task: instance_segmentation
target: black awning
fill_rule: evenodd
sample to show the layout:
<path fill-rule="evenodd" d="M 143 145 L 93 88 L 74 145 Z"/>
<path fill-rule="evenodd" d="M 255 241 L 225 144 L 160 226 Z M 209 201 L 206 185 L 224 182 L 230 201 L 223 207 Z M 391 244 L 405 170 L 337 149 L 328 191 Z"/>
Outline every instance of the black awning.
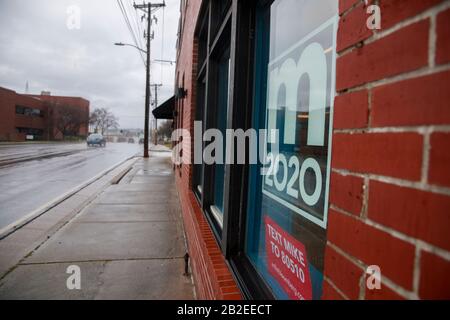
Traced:
<path fill-rule="evenodd" d="M 167 120 L 173 120 L 174 116 L 175 102 L 175 96 L 172 97 L 162 104 L 152 112 L 156 119 Z"/>

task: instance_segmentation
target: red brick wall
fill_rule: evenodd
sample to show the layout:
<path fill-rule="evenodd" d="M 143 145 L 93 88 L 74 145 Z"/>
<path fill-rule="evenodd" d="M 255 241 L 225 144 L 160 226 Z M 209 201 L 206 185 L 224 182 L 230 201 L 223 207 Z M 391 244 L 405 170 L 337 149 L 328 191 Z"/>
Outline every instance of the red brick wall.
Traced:
<path fill-rule="evenodd" d="M 0 88 L 0 141 L 24 141 L 27 135 L 16 132 L 16 127 L 40 129 L 44 130 L 44 140 L 47 136 L 47 108 L 42 101 L 25 95 L 18 94 L 14 91 L 3 88 Z M 19 105 L 38 109 L 42 111 L 45 117 L 33 117 L 22 115 L 16 115 L 16 105 Z"/>
<path fill-rule="evenodd" d="M 33 97 L 35 97 L 50 104 L 50 110 L 52 110 L 52 117 L 51 121 L 54 122 L 56 121 L 58 106 L 59 104 L 63 104 L 71 106 L 80 108 L 84 111 L 85 125 L 80 127 L 79 134 L 81 136 L 87 136 L 89 131 L 90 102 L 87 100 L 82 98 L 76 97 L 52 96 L 38 95 Z M 62 139 L 62 134 L 55 128 L 53 134 L 53 139 Z"/>
<path fill-rule="evenodd" d="M 450 107 L 450 49 L 449 44 L 450 0 L 384 0 L 374 1 L 381 6 L 382 30 L 371 31 L 364 27 L 367 16 L 363 1 L 340 0 L 341 21 L 338 33 L 337 92 L 335 105 L 329 223 L 325 270 L 324 299 L 413 299 L 450 298 L 450 180 Z M 382 290 L 367 290 L 365 270 L 370 265 L 379 265 L 382 273 Z"/>
<path fill-rule="evenodd" d="M 192 190 L 192 184 L 193 166 L 184 164 L 176 169 L 177 185 L 183 210 L 183 217 L 186 233 L 189 253 L 191 257 L 190 262 L 198 299 L 224 299 L 229 300 L 242 298 L 234 280 L 206 219 Z M 202 0 L 191 0 L 182 12 L 183 17 L 181 46 L 179 52 L 177 67 L 177 85 L 182 88 L 184 79 L 184 87 L 187 91 L 186 98 L 177 101 L 178 121 L 182 121 L 182 128 L 190 131 L 192 138 L 195 116 L 197 57 L 197 48 L 194 33 Z M 193 164 L 193 147 L 184 139 L 182 154 L 184 159 L 190 159 Z"/>
<path fill-rule="evenodd" d="M 43 139 L 55 140 L 62 139 L 62 135 L 58 130 L 54 129 L 48 135 L 48 130 L 56 120 L 56 111 L 51 109 L 57 109 L 57 104 L 65 104 L 77 107 L 83 110 L 86 124 L 80 128 L 79 136 L 87 136 L 89 127 L 90 102 L 82 98 L 74 97 L 46 96 L 18 94 L 14 91 L 0 87 L 0 141 L 25 141 L 26 134 L 20 134 L 16 132 L 16 127 L 40 129 L 44 130 L 44 134 Z M 45 117 L 32 117 L 20 115 L 16 115 L 15 105 L 22 105 L 27 107 L 39 109 L 43 111 Z"/>
<path fill-rule="evenodd" d="M 338 33 L 337 92 L 335 103 L 328 239 L 325 263 L 324 299 L 411 299 L 450 298 L 450 286 L 448 274 L 450 270 L 450 169 L 450 111 L 448 107 L 450 76 L 450 50 L 449 43 L 450 0 L 375 0 L 369 2 L 381 5 L 382 30 L 372 32 L 366 28 L 367 13 L 363 0 L 340 0 L 340 25 Z M 176 173 L 195 284 L 199 299 L 241 298 L 239 291 L 192 191 L 192 166 L 184 165 L 176 169 Z M 187 97 L 177 103 L 182 127 L 191 131 L 192 137 L 195 105 L 195 86 L 197 57 L 194 31 L 202 0 L 191 0 L 183 11 L 184 19 L 177 69 L 179 87 L 184 86 L 188 92 Z M 366 270 L 369 265 L 379 265 L 382 273 L 382 290 L 366 290 Z M 191 147 L 185 140 L 182 153 L 185 159 L 192 159 Z"/>
<path fill-rule="evenodd" d="M 14 123 L 15 117 L 15 92 L 0 87 L 0 141 L 6 141 L 15 140 L 16 136 Z"/>

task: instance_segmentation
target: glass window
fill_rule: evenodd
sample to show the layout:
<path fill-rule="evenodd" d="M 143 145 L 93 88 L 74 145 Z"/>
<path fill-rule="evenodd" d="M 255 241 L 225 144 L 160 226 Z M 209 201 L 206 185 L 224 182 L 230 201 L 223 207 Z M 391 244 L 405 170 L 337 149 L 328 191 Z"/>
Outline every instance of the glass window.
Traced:
<path fill-rule="evenodd" d="M 41 110 L 39 109 L 32 109 L 31 114 L 32 112 L 32 116 L 36 117 L 40 117 L 41 115 Z"/>
<path fill-rule="evenodd" d="M 229 104 L 229 97 L 228 99 L 230 83 L 229 85 L 230 59 L 229 48 L 222 55 L 218 61 L 217 70 L 217 88 L 216 86 L 217 100 L 215 114 L 216 128 L 221 132 L 223 137 L 226 137 L 227 123 L 227 116 Z M 215 164 L 214 169 L 214 203 L 211 209 L 214 216 L 222 227 L 223 224 L 224 200 L 224 189 L 225 167 L 224 163 L 225 159 L 223 159 L 222 163 Z M 222 155 L 225 155 L 225 144 L 224 142 L 223 147 Z"/>
<path fill-rule="evenodd" d="M 25 114 L 25 107 L 20 106 L 16 106 L 16 114 L 23 114 L 21 115 Z"/>
<path fill-rule="evenodd" d="M 195 120 L 201 124 L 201 133 L 204 129 L 204 115 L 205 101 L 206 95 L 205 97 L 206 80 L 203 76 L 197 83 L 197 100 L 195 114 Z M 194 166 L 193 189 L 200 199 L 203 192 L 203 178 L 204 174 L 203 165 L 196 163 Z M 203 147 L 202 152 L 203 154 Z"/>
<path fill-rule="evenodd" d="M 330 160 L 332 105 L 334 99 L 335 63 L 335 43 L 338 18 L 337 0 L 277 0 L 259 9 L 257 14 L 255 75 L 254 128 L 267 129 L 268 133 L 264 144 L 266 164 L 252 167 L 249 179 L 248 209 L 246 237 L 246 253 L 255 268 L 271 290 L 277 299 L 320 299 L 322 295 L 324 252 L 326 244 L 326 233 L 328 202 L 328 185 L 330 170 Z"/>
<path fill-rule="evenodd" d="M 196 120 L 203 120 L 202 129 L 212 134 L 211 140 L 206 141 L 203 146 L 204 152 L 213 157 L 212 161 L 194 166 L 194 183 L 193 188 L 210 220 L 216 236 L 221 238 L 224 221 L 225 199 L 225 171 L 224 158 L 226 147 L 225 143 L 220 143 L 219 139 L 226 136 L 228 112 L 229 108 L 230 70 L 231 18 L 222 21 L 223 28 L 212 44 L 204 43 L 204 39 L 209 39 L 212 31 L 211 24 L 207 24 L 208 18 L 200 19 L 201 23 L 198 36 L 200 53 L 206 54 L 205 62 L 200 66 L 197 86 L 197 99 Z M 210 15 L 211 3 L 204 15 Z M 205 51 L 204 44 L 209 46 Z"/>
<path fill-rule="evenodd" d="M 200 70 L 203 66 L 206 60 L 208 51 L 208 24 L 209 22 L 208 15 L 205 15 L 197 41 L 198 41 L 198 65 Z"/>
<path fill-rule="evenodd" d="M 210 37 L 211 45 L 214 40 L 222 24 L 225 20 L 226 15 L 231 5 L 231 0 L 218 0 L 214 1 L 215 0 L 211 1 L 211 39 Z"/>

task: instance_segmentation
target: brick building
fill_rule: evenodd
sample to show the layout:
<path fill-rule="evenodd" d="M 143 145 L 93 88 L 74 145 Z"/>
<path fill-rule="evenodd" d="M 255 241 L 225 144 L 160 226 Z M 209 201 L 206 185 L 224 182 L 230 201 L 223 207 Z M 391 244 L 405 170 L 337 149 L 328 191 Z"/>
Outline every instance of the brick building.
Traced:
<path fill-rule="evenodd" d="M 74 97 L 52 96 L 49 92 L 44 92 L 40 95 L 33 95 L 19 94 L 14 91 L 0 87 L 0 141 L 50 140 L 63 140 L 63 135 L 57 123 L 59 120 L 62 112 L 68 108 L 72 108 L 80 123 L 76 136 L 85 137 L 88 135 L 89 112 L 89 101 L 82 98 Z"/>
<path fill-rule="evenodd" d="M 280 141 L 277 154 L 272 136 L 267 137 L 265 154 L 270 172 L 264 176 L 259 174 L 260 165 L 194 164 L 194 145 L 183 139 L 179 153 L 184 162 L 176 165 L 177 185 L 181 199 L 193 274 L 199 298 L 208 299 L 272 298 L 285 299 L 450 299 L 450 293 L 450 119 L 450 0 L 372 0 L 381 10 L 381 30 L 367 28 L 366 22 L 371 15 L 364 0 L 321 0 L 231 1 L 185 0 L 181 4 L 176 84 L 175 125 L 194 134 L 194 121 L 202 121 L 202 129 L 278 129 Z M 381 273 L 381 289 L 370 289 L 366 284 L 368 266 L 378 266 Z"/>

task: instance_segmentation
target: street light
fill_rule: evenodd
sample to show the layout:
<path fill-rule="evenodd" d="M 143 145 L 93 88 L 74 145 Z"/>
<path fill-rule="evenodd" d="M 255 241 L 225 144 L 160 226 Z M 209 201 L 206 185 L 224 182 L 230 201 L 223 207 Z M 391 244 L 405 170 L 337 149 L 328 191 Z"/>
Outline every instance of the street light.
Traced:
<path fill-rule="evenodd" d="M 130 44 L 125 44 L 120 42 L 114 44 L 117 46 L 130 46 L 135 48 L 144 53 L 145 53 L 147 59 L 146 68 L 146 87 L 145 110 L 145 114 L 144 137 L 144 158 L 149 158 L 149 135 L 150 101 L 150 60 L 150 42 L 151 40 L 148 34 L 147 41 L 147 50 L 144 50 L 134 45 Z M 148 31 L 151 27 L 151 19 L 148 19 Z M 149 3 L 148 8 L 149 14 L 151 11 L 151 3 Z"/>
<path fill-rule="evenodd" d="M 172 65 L 176 63 L 176 61 L 166 60 L 162 60 L 156 59 L 158 60 L 154 60 L 151 62 L 162 63 L 170 63 L 168 64 Z"/>
<path fill-rule="evenodd" d="M 145 112 L 145 116 L 144 139 L 144 158 L 149 158 L 149 121 L 150 115 L 149 117 L 150 109 L 150 65 L 152 61 L 150 59 L 150 42 L 151 40 L 149 34 L 148 32 L 147 46 L 147 50 L 144 50 L 135 45 L 119 42 L 114 44 L 117 46 L 129 46 L 134 48 L 145 54 L 147 57 L 147 63 L 145 63 L 146 69 L 146 93 Z M 171 65 L 176 62 L 165 60 L 155 60 L 155 62 L 166 63 L 170 63 Z M 151 25 L 151 21 L 152 20 L 148 19 L 148 30 L 150 30 Z M 149 2 L 148 7 L 148 11 L 151 12 L 151 5 Z"/>
<path fill-rule="evenodd" d="M 131 44 L 127 44 L 119 42 L 120 43 L 115 43 L 116 46 L 128 46 L 133 47 L 137 49 L 145 54 L 147 54 L 147 51 L 144 50 L 136 46 Z"/>

